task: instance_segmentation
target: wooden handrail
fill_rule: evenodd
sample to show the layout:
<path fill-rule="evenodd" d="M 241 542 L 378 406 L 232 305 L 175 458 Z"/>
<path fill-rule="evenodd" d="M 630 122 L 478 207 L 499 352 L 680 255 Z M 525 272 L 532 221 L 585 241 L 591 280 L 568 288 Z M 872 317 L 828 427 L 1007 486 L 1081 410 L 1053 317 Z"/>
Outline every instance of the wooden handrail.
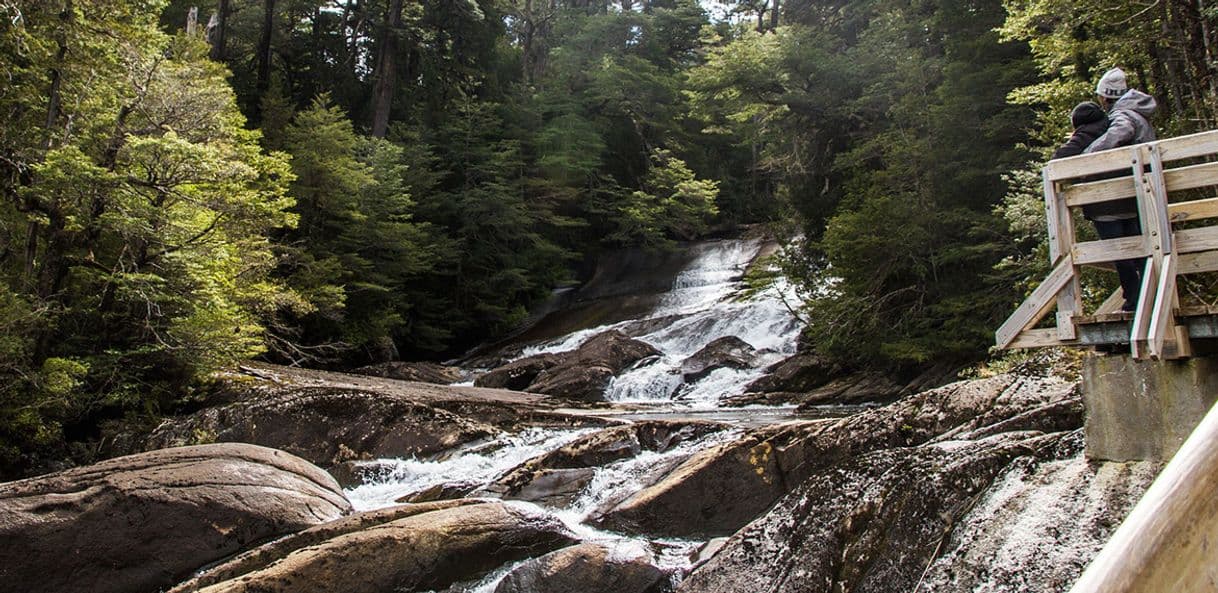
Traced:
<path fill-rule="evenodd" d="M 998 348 L 1079 344 L 1077 318 L 1086 318 L 1081 297 L 1080 266 L 1112 267 L 1112 262 L 1145 258 L 1143 284 L 1128 338 L 1137 358 L 1179 357 L 1188 355 L 1187 332 L 1175 321 L 1178 304 L 1176 275 L 1218 270 L 1218 224 L 1177 230 L 1171 225 L 1182 222 L 1218 218 L 1218 197 L 1168 203 L 1169 194 L 1179 198 L 1182 191 L 1218 186 L 1218 162 L 1194 162 L 1200 157 L 1218 161 L 1218 130 L 1216 130 L 1048 162 L 1042 173 L 1050 254 L 1054 270 L 994 334 Z M 1134 198 L 1143 233 L 1139 236 L 1077 243 L 1072 207 Z M 1057 304 L 1056 322 L 1051 330 L 1032 330 Z M 1125 175 L 1097 181 L 1084 181 L 1095 174 L 1125 171 Z M 1105 310 L 1118 306 L 1115 294 L 1104 303 Z"/>
<path fill-rule="evenodd" d="M 1213 406 L 1070 590 L 1070 593 L 1211 593 L 1218 590 L 1218 564 L 1215 560 L 1215 548 L 1218 544 L 1218 442 L 1218 406 Z"/>

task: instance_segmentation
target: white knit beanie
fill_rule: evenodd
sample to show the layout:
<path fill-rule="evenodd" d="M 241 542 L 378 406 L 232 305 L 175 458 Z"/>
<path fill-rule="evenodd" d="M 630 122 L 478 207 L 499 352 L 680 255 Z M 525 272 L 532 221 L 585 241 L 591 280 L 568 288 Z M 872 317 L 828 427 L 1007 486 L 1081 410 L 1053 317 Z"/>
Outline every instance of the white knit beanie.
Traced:
<path fill-rule="evenodd" d="M 1124 95 L 1128 89 L 1125 73 L 1119 68 L 1113 68 L 1104 73 L 1099 81 L 1096 88 L 1096 94 L 1102 97 L 1110 99 L 1117 99 Z"/>

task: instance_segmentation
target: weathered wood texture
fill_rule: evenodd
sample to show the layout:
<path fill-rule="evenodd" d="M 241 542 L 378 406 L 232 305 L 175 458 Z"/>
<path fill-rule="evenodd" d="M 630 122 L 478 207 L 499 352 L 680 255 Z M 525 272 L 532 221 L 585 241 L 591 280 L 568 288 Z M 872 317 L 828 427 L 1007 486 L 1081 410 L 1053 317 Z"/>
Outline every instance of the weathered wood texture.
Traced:
<path fill-rule="evenodd" d="M 1143 593 L 1150 592 L 1197 593 L 1218 591 L 1218 563 L 1214 562 L 1214 550 L 1218 545 L 1218 496 L 1213 495 L 1218 486 L 1218 418 L 1218 407 L 1212 407 L 1206 415 L 1073 587 L 1070 593 Z"/>
<path fill-rule="evenodd" d="M 1079 270 L 1084 265 L 1111 269 L 1116 261 L 1144 259 L 1144 276 L 1137 307 L 1132 316 L 1128 338 L 1136 357 L 1155 359 L 1189 356 L 1188 328 L 1177 320 L 1177 275 L 1218 271 L 1218 225 L 1175 230 L 1172 224 L 1218 218 L 1218 198 L 1193 199 L 1201 188 L 1218 187 L 1218 162 L 1196 162 L 1200 160 L 1218 160 L 1218 130 L 1049 162 L 1042 172 L 1050 257 L 1054 270 L 997 331 L 994 337 L 999 348 L 1023 348 L 1084 344 L 1078 333 L 1080 323 L 1095 322 L 1084 312 Z M 1132 198 L 1136 201 L 1143 234 L 1138 236 L 1078 243 L 1074 234 L 1073 207 Z M 1119 291 L 1108 298 L 1095 313 L 1114 313 L 1122 301 Z M 1052 331 L 1034 328 L 1057 306 Z M 1109 179 L 1090 181 L 1096 174 L 1118 175 Z"/>

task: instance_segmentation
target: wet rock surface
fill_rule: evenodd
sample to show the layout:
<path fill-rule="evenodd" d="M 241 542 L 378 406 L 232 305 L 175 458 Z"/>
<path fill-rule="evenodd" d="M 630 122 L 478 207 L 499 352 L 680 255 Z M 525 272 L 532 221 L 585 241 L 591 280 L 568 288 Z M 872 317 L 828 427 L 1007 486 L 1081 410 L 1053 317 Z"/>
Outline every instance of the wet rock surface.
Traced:
<path fill-rule="evenodd" d="M 287 451 L 324 467 L 352 459 L 404 456 L 426 456 L 499 433 L 495 426 L 396 395 L 323 387 L 301 387 L 264 398 L 244 401 L 203 411 L 188 417 L 166 421 L 148 440 L 151 448 L 179 445 L 200 437 L 221 442 L 248 442 Z"/>
<path fill-rule="evenodd" d="M 597 522 L 606 527 L 678 537 L 730 535 L 811 476 L 856 457 L 880 450 L 913 447 L 938 439 L 979 438 L 1002 432 L 1033 430 L 1044 432 L 1068 431 L 1082 426 L 1082 405 L 1073 383 L 1005 375 L 976 381 L 964 381 L 902 399 L 888 406 L 868 410 L 842 419 L 797 423 L 754 430 L 741 439 L 698 454 L 658 482 L 603 513 Z"/>
<path fill-rule="evenodd" d="M 619 331 L 608 331 L 592 337 L 575 350 L 552 354 L 541 354 L 521 359 L 488 372 L 475 380 L 475 385 L 482 387 L 502 387 L 584 401 L 602 401 L 605 388 L 613 377 L 640 361 L 661 354 L 656 349 Z"/>
<path fill-rule="evenodd" d="M 634 457 L 645 451 L 662 452 L 688 440 L 700 438 L 726 427 L 712 422 L 683 422 L 649 421 L 614 427 L 591 433 L 555 450 L 526 461 L 484 488 L 479 492 L 494 496 L 553 505 L 569 502 L 593 478 L 594 468 L 620 460 Z"/>
<path fill-rule="evenodd" d="M 357 514 L 333 534 L 318 533 L 318 541 L 298 548 L 295 544 L 267 555 L 286 554 L 263 566 L 200 588 L 187 584 L 175 592 L 236 593 L 308 593 L 318 591 L 342 591 L 348 593 L 371 593 L 424 591 L 444 588 L 455 582 L 470 580 L 505 563 L 541 554 L 574 543 L 573 538 L 556 519 L 532 514 L 495 502 L 484 502 L 479 504 L 448 503 L 454 506 L 421 512 L 411 508 L 399 512 L 392 508 L 379 511 L 370 519 Z M 239 569 L 225 574 L 238 574 Z"/>
<path fill-rule="evenodd" d="M 686 383 L 693 383 L 705 377 L 715 370 L 726 368 L 739 369 L 748 368 L 757 355 L 756 351 L 750 344 L 735 336 L 726 336 L 712 341 L 696 353 L 682 361 L 680 371 Z"/>
<path fill-rule="evenodd" d="M 398 380 L 446 385 L 462 381 L 463 375 L 460 368 L 427 362 L 411 362 L 395 361 L 366 366 L 350 371 L 355 374 L 387 378 Z"/>
<path fill-rule="evenodd" d="M 494 593 L 666 593 L 671 591 L 669 575 L 652 564 L 649 556 L 626 546 L 586 543 L 556 551 L 524 563 L 506 576 L 497 586 Z"/>
<path fill-rule="evenodd" d="M 182 579 L 195 569 L 267 539 L 287 534 L 342 517 L 352 508 L 328 474 L 301 459 L 283 452 L 245 444 L 220 444 L 162 450 L 114 459 L 54 474 L 0 485 L 0 589 L 5 591 L 106 592 L 157 591 Z"/>

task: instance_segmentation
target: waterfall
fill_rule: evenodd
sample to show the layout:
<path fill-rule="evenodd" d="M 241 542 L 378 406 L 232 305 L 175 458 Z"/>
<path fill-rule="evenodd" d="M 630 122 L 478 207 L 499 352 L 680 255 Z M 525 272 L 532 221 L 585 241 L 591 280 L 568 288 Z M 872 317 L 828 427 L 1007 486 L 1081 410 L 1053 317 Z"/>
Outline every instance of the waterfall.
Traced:
<path fill-rule="evenodd" d="M 789 285 L 781 280 L 755 294 L 745 296 L 744 272 L 763 250 L 764 242 L 757 239 L 734 239 L 700 243 L 694 247 L 696 255 L 691 263 L 674 278 L 670 290 L 664 294 L 653 311 L 640 320 L 630 320 L 581 330 L 544 343 L 525 348 L 520 357 L 568 351 L 578 347 L 591 337 L 609 330 L 619 330 L 658 349 L 663 356 L 617 376 L 607 389 L 606 400 L 623 402 L 676 402 L 695 408 L 714 408 L 722 398 L 739 394 L 752 381 L 760 377 L 767 366 L 795 353 L 801 324 L 787 307 L 794 299 Z M 746 369 L 720 368 L 693 384 L 685 384 L 679 370 L 682 362 L 714 340 L 729 336 L 738 337 L 758 351 L 758 355 Z"/>
<path fill-rule="evenodd" d="M 664 418 L 679 420 L 711 414 L 710 419 L 736 426 L 691 439 L 663 451 L 647 451 L 594 468 L 591 479 L 564 508 L 546 508 L 529 502 L 509 501 L 538 513 L 547 513 L 563 521 L 581 540 L 602 543 L 623 554 L 649 554 L 658 566 L 680 573 L 689 566 L 691 553 L 703 542 L 636 537 L 602 531 L 588 524 L 601 513 L 657 481 L 696 453 L 740 437 L 742 427 L 781 419 L 776 414 L 791 414 L 790 410 L 777 408 L 740 410 L 718 407 L 723 398 L 741 393 L 747 385 L 762 375 L 766 367 L 795 353 L 801 324 L 788 308 L 789 286 L 781 281 L 750 295 L 744 281 L 745 272 L 767 247 L 759 238 L 707 241 L 693 246 L 691 262 L 672 278 L 669 289 L 658 296 L 651 311 L 641 317 L 580 330 L 521 349 L 518 358 L 574 350 L 593 336 L 615 329 L 656 348 L 661 354 L 619 374 L 608 386 L 605 397 L 611 401 L 646 403 L 639 411 L 620 413 L 618 417 L 638 420 Z M 491 483 L 526 461 L 559 448 L 596 429 L 532 428 L 460 450 L 437 460 L 394 459 L 365 462 L 377 477 L 345 492 L 357 510 L 383 508 L 412 493 L 455 484 L 479 497 Z M 681 371 L 682 363 L 715 340 L 730 336 L 741 339 L 756 351 L 744 368 L 720 367 L 687 384 Z M 520 563 L 505 565 L 474 583 L 463 584 L 462 591 L 491 593 L 499 581 Z"/>

